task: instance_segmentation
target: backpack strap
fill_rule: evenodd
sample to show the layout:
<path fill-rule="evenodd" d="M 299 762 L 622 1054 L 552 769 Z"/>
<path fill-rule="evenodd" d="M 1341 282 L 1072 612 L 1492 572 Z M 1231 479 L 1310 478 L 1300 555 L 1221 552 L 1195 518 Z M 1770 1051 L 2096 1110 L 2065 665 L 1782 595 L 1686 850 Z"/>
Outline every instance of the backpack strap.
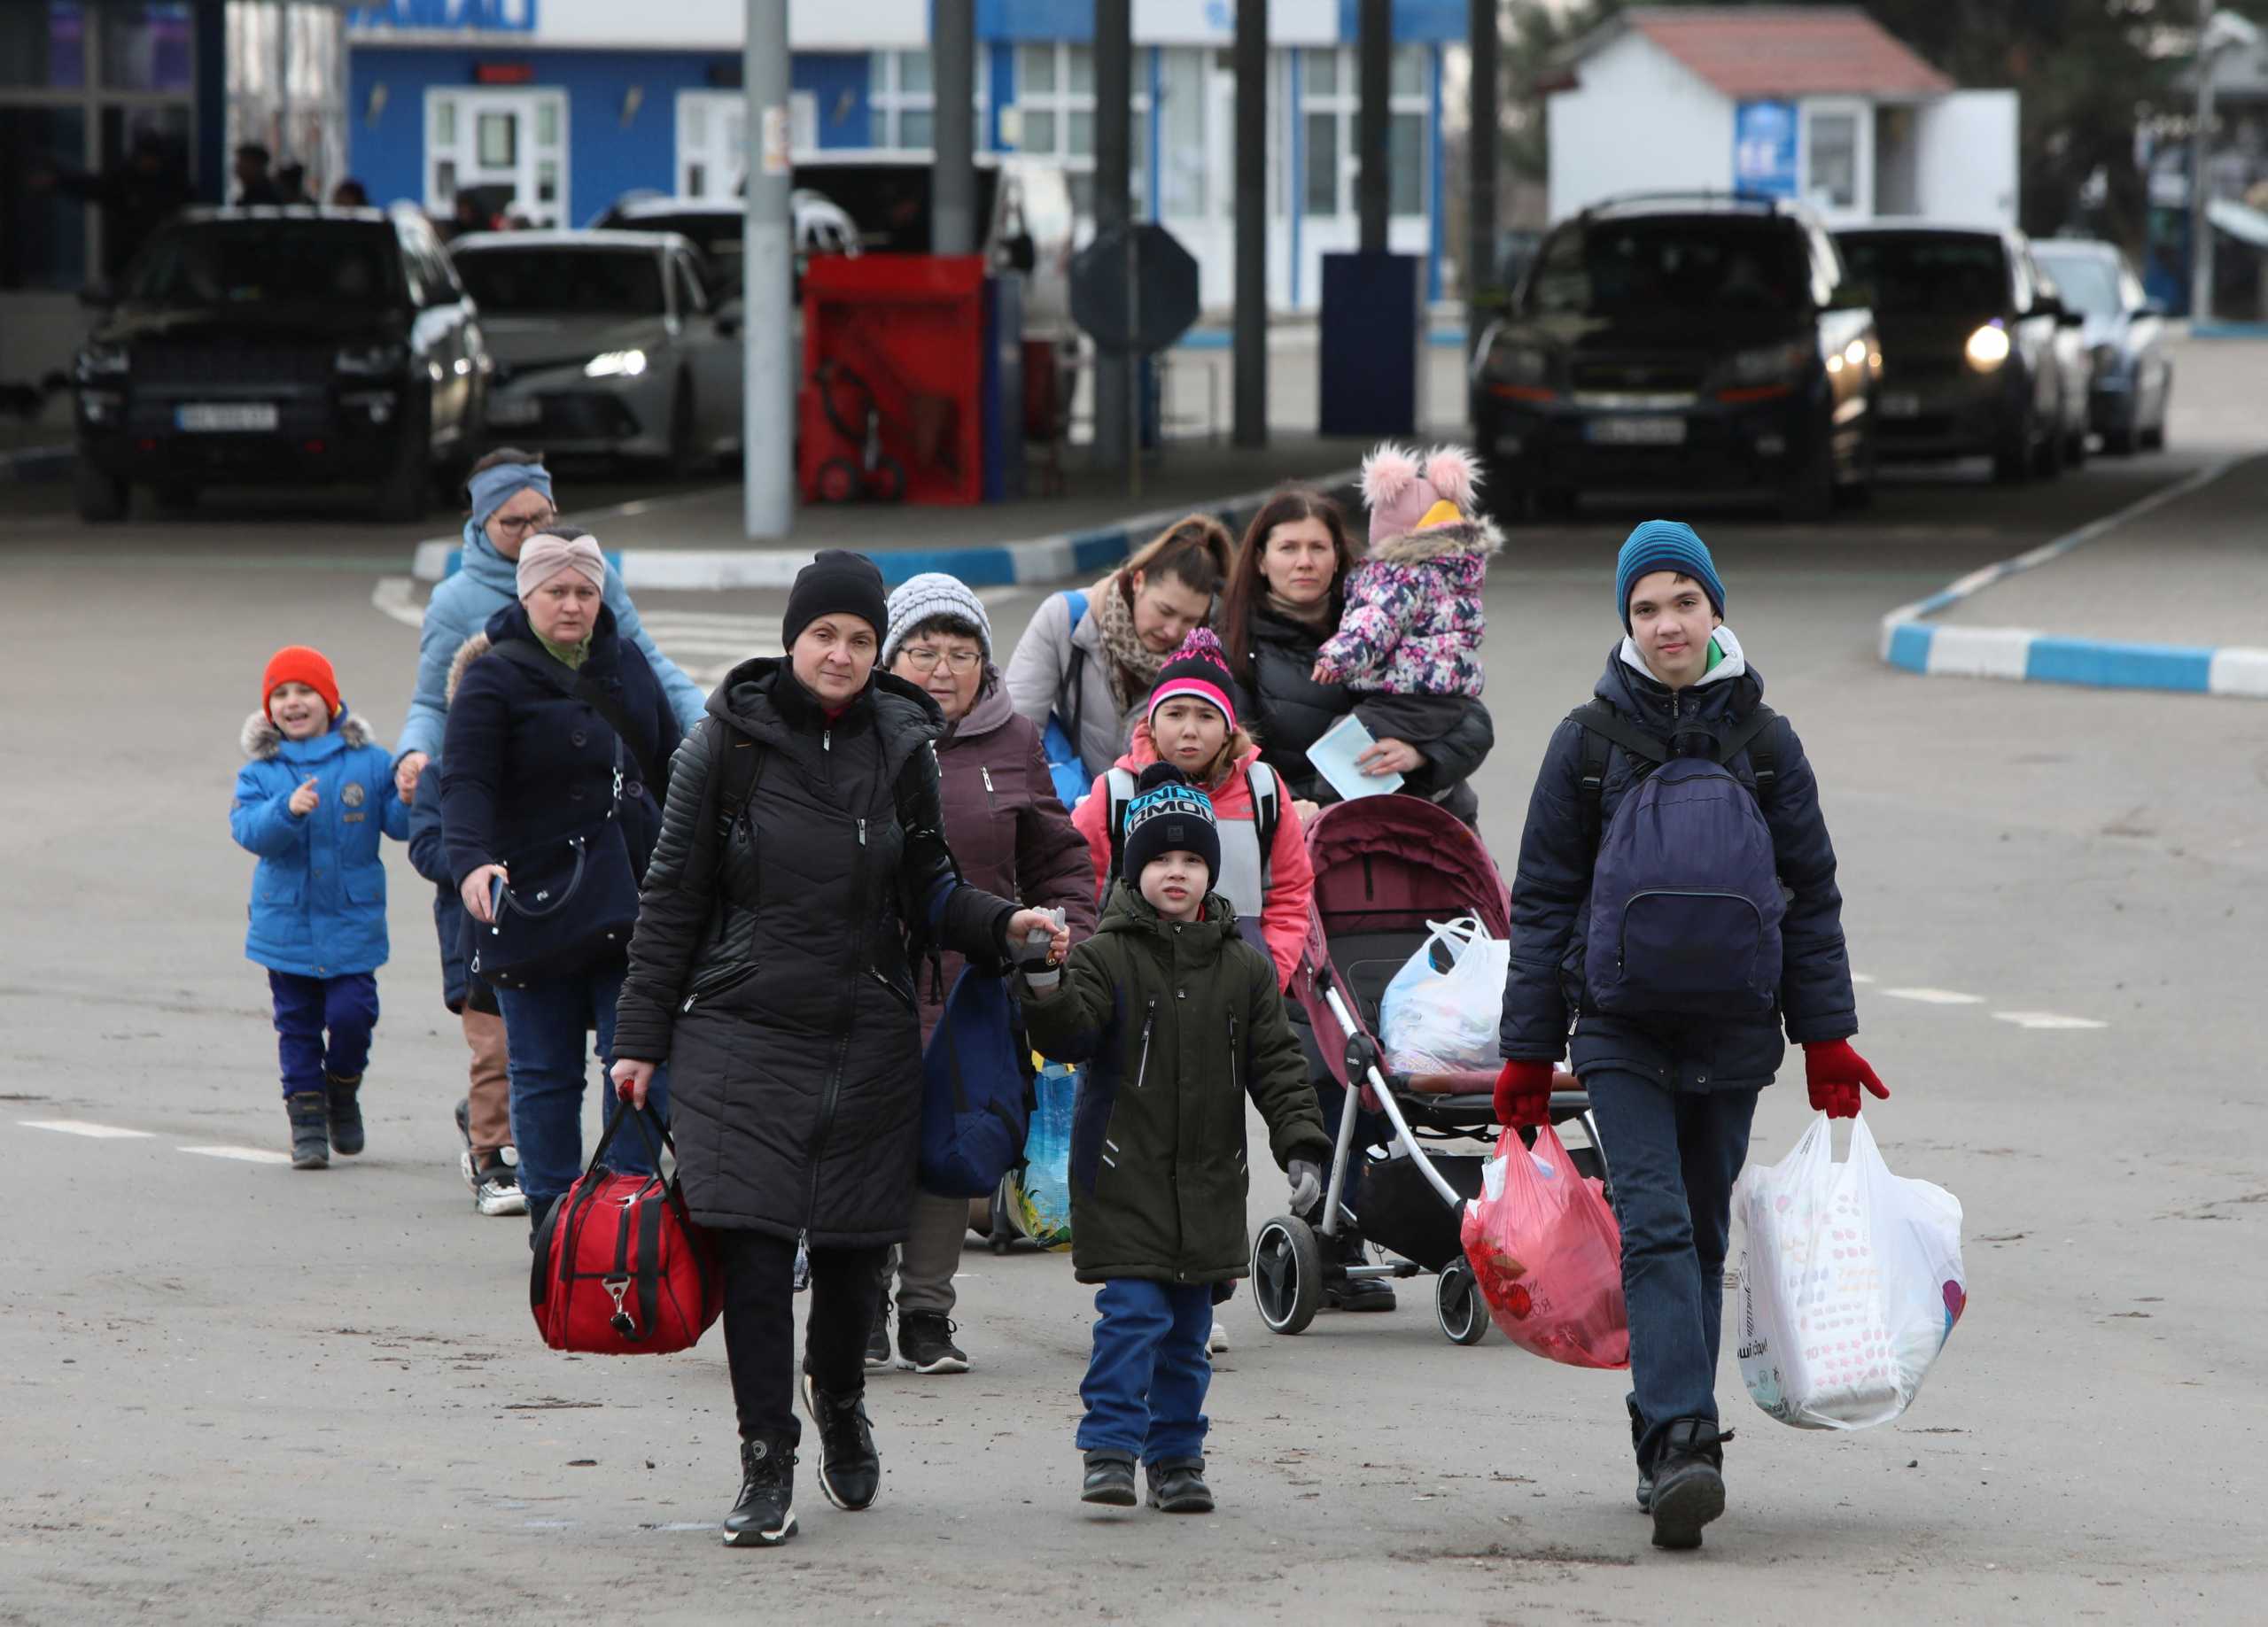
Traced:
<path fill-rule="evenodd" d="M 1105 774 L 1108 841 L 1111 858 L 1108 875 L 1105 879 L 1103 890 L 1107 895 L 1110 881 L 1119 876 L 1122 869 L 1124 814 L 1138 788 L 1138 780 L 1131 771 L 1115 766 Z"/>
<path fill-rule="evenodd" d="M 1086 650 L 1073 641 L 1064 685 L 1070 695 L 1071 712 L 1066 722 L 1074 751 L 1081 749 L 1080 738 L 1084 708 L 1084 670 L 1087 658 Z M 1065 590 L 1062 596 L 1067 604 L 1068 615 L 1068 632 L 1075 634 L 1081 624 L 1088 608 L 1087 597 L 1084 590 Z"/>
<path fill-rule="evenodd" d="M 1641 773 L 1669 758 L 1666 746 L 1630 723 L 1604 701 L 1595 698 L 1571 711 L 1567 718 L 1582 731 L 1583 756 L 1579 778 L 1578 798 L 1590 848 L 1596 851 L 1603 827 L 1603 789 L 1612 746 L 1619 744 L 1642 761 Z"/>
<path fill-rule="evenodd" d="M 565 696 L 586 702 L 601 716 L 636 763 L 645 786 L 658 803 L 665 798 L 666 779 L 633 733 L 631 719 L 617 698 L 606 693 L 586 670 L 571 674 L 560 662 L 516 638 L 493 646 L 491 653 L 502 656 L 531 672 Z"/>
<path fill-rule="evenodd" d="M 1262 885 L 1264 895 L 1272 886 L 1272 857 L 1273 843 L 1280 817 L 1280 783 L 1273 769 L 1263 762 L 1255 760 L 1247 770 L 1248 783 L 1254 800 L 1260 850 Z"/>
<path fill-rule="evenodd" d="M 1744 749 L 1747 752 L 1759 803 L 1769 797 L 1777 782 L 1777 753 L 1771 726 L 1778 721 L 1778 715 L 1767 705 L 1759 701 L 1752 712 L 1733 726 L 1720 744 L 1719 760 L 1727 763 Z"/>
<path fill-rule="evenodd" d="M 707 720 L 711 729 L 712 760 L 711 779 L 718 789 L 718 831 L 720 841 L 727 835 L 751 798 L 758 776 L 762 749 L 753 739 L 712 718 Z"/>

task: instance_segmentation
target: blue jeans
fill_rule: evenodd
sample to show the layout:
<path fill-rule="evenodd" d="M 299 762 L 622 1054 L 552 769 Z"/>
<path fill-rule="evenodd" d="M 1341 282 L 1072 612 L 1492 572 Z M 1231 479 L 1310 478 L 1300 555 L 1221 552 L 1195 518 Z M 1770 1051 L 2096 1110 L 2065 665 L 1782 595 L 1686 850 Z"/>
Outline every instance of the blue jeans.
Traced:
<path fill-rule="evenodd" d="M 1210 1285 L 1172 1285 L 1144 1279 L 1116 1279 L 1105 1282 L 1097 1293 L 1091 1360 L 1079 1393 L 1088 1410 L 1076 1437 L 1079 1450 L 1115 1449 L 1132 1453 L 1146 1463 L 1200 1456 L 1209 1422 L 1201 1410 L 1212 1372 L 1208 1344 L 1214 1315 Z"/>
<path fill-rule="evenodd" d="M 619 1106 L 605 1072 L 611 1065 L 617 1002 L 625 979 L 625 968 L 617 965 L 524 990 L 496 989 L 507 1032 L 511 1128 L 519 1159 L 519 1182 L 533 1218 L 569 1189 L 583 1171 L 582 1110 L 590 1060 L 585 1034 L 595 1027 L 605 1123 L 611 1124 Z M 610 1166 L 626 1173 L 651 1173 L 654 1160 L 646 1138 L 632 1125 L 625 1126 L 608 1151 Z M 649 1104 L 665 1121 L 667 1112 L 666 1070 L 656 1073 Z"/>
<path fill-rule="evenodd" d="M 367 972 L 318 978 L 270 970 L 269 974 L 284 1095 L 323 1091 L 326 1073 L 344 1079 L 359 1079 L 365 1072 L 379 1004 L 375 974 Z"/>
<path fill-rule="evenodd" d="M 1713 1384 L 1718 1363 L 1732 1188 L 1745 1160 L 1757 1089 L 1673 1093 L 1651 1078 L 1600 1068 L 1583 1075 L 1610 1171 L 1614 1209 L 1621 1233 L 1623 1275 L 1631 1338 L 1632 1401 L 1643 1423 L 1637 1454 L 1641 1468 L 1650 1468 L 1670 1424 L 1682 1417 L 1718 1422 Z"/>

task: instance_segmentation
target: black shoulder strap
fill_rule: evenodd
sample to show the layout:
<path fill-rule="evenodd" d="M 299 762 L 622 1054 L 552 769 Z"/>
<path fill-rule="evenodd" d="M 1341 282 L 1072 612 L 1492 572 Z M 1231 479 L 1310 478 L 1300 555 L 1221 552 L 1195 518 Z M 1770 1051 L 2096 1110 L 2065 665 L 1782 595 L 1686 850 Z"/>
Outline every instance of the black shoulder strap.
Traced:
<path fill-rule="evenodd" d="M 493 647 L 492 652 L 515 662 L 551 684 L 559 693 L 589 704 L 605 720 L 638 765 L 643 783 L 658 802 L 664 796 L 666 781 L 643 748 L 632 727 L 630 718 L 615 697 L 607 693 L 584 671 L 569 675 L 564 666 L 520 640 L 509 639 Z"/>
<path fill-rule="evenodd" d="M 1572 710 L 1567 718 L 1582 731 L 1583 755 L 1579 782 L 1579 801 L 1591 850 L 1596 851 L 1603 827 L 1603 790 L 1612 745 L 1619 744 L 1649 766 L 1668 760 L 1665 745 L 1627 721 L 1604 701 L 1596 698 Z"/>
<path fill-rule="evenodd" d="M 711 729 L 711 780 L 718 786 L 718 836 L 727 835 L 750 799 L 757 779 L 761 749 L 752 739 L 711 717 L 704 720 Z"/>
<path fill-rule="evenodd" d="M 1720 761 L 1728 762 L 1743 749 L 1746 749 L 1759 802 L 1769 796 L 1776 784 L 1776 746 L 1771 737 L 1772 725 L 1778 721 L 1778 715 L 1767 705 L 1759 701 L 1751 713 L 1733 727 L 1721 744 Z"/>

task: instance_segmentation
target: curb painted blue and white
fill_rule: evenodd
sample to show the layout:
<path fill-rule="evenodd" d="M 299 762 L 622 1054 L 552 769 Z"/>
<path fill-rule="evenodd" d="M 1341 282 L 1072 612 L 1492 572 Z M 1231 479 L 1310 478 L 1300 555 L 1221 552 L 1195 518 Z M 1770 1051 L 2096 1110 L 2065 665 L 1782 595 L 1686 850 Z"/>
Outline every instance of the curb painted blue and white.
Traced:
<path fill-rule="evenodd" d="M 51 483 L 70 477 L 75 455 L 74 447 L 66 446 L 31 447 L 0 453 L 0 484 Z"/>
<path fill-rule="evenodd" d="M 1192 512 L 1212 515 L 1239 533 L 1276 490 L 1271 489 L 1137 516 L 1101 528 L 1007 543 L 931 549 L 877 547 L 871 554 L 891 587 L 925 571 L 950 573 L 974 588 L 1048 583 L 1101 572 Z M 786 589 L 815 555 L 812 550 L 777 549 L 698 550 L 630 548 L 608 554 L 631 593 Z M 412 576 L 418 581 L 438 583 L 460 569 L 462 538 L 452 537 L 422 542 L 414 553 Z M 1360 472 L 1349 469 L 1303 483 L 1329 492 L 1355 484 Z"/>
<path fill-rule="evenodd" d="M 1890 612 L 1881 622 L 1880 656 L 1886 663 L 1928 676 L 1962 676 L 2268 699 L 2268 648 L 2183 647 L 2061 636 L 2017 628 L 1932 626 L 1925 619 L 2007 578 L 2049 563 L 2127 523 L 2197 492 L 2252 459 L 2250 455 L 2219 462 L 2030 552 L 1965 575 L 1935 595 Z"/>

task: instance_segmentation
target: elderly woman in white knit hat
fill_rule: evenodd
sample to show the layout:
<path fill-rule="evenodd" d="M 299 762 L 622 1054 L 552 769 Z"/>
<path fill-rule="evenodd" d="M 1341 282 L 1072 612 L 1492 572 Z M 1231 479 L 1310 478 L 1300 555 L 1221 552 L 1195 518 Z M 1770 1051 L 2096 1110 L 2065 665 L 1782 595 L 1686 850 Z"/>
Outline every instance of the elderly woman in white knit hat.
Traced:
<path fill-rule="evenodd" d="M 608 568 L 595 539 L 569 526 L 527 541 L 517 563 L 517 601 L 500 610 L 460 649 L 442 757 L 442 809 L 451 869 L 470 917 L 468 957 L 496 990 L 508 1033 L 511 1127 L 532 1229 L 581 1172 L 581 1104 L 588 1070 L 586 1034 L 595 1029 L 602 1070 L 611 1063 L 615 1015 L 641 885 L 657 833 L 667 766 L 683 734 L 667 693 L 639 647 L 620 637 L 604 596 Z M 622 1135 L 609 1163 L 629 1171 L 651 1164 L 641 1138 Z M 602 1090 L 609 1117 L 617 1110 L 613 1092 Z"/>
<path fill-rule="evenodd" d="M 1056 794 L 1037 725 L 1019 713 L 993 659 L 991 630 L 984 606 L 970 588 L 950 574 L 923 573 L 908 579 L 889 595 L 882 659 L 888 671 L 923 689 L 944 713 L 946 732 L 936 745 L 944 833 L 967 883 L 1033 908 L 1063 910 L 1076 941 L 1089 936 L 1095 924 L 1095 893 L 1085 845 Z M 969 1360 L 955 1342 L 953 1281 L 968 1225 L 968 1201 L 919 1192 L 897 1274 L 897 1365 L 924 1375 L 966 1372 Z M 920 1006 L 921 1039 L 927 1047 L 963 960 L 949 951 Z M 885 1367 L 891 1361 L 886 1271 L 882 1309 L 870 1330 L 867 1365 Z"/>

